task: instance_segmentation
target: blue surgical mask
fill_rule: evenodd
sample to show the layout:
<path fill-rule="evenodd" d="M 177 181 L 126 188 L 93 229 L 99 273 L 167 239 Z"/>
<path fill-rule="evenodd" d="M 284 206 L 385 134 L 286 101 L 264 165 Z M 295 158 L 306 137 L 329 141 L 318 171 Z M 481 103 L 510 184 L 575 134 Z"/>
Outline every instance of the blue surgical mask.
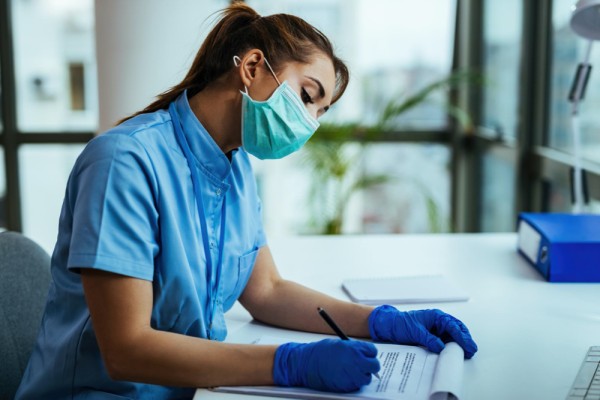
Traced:
<path fill-rule="evenodd" d="M 280 83 L 270 65 L 265 58 L 266 64 L 273 75 L 279 86 L 266 101 L 254 101 L 248 94 L 247 89 L 242 94 L 242 147 L 249 153 L 260 159 L 277 159 L 282 158 L 300 149 L 309 139 L 319 127 L 318 121 L 312 117 L 297 94 L 286 82 Z M 234 65 L 238 65 L 240 58 L 234 55 Z"/>

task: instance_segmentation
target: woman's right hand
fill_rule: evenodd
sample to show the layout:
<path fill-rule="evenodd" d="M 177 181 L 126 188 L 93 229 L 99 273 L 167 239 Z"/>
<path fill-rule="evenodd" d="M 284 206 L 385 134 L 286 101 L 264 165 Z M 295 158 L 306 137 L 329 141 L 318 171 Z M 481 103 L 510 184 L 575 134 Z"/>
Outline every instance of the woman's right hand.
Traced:
<path fill-rule="evenodd" d="M 275 356 L 273 372 L 273 377 L 276 385 L 283 386 L 302 386 L 317 390 L 339 392 L 348 392 L 355 391 L 370 383 L 373 374 L 379 371 L 380 367 L 375 346 L 371 343 L 352 340 L 327 339 L 316 342 L 303 344 L 299 343 L 287 343 L 278 347 Z"/>

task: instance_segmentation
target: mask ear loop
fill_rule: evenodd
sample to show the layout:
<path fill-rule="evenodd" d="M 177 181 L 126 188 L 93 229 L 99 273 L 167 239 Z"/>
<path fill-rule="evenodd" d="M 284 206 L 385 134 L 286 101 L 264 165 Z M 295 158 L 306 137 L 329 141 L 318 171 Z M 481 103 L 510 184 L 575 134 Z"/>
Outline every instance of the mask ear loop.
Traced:
<path fill-rule="evenodd" d="M 281 84 L 268 61 L 267 62 L 266 56 L 264 59 L 265 63 L 269 69 L 279 86 L 281 85 Z"/>
<path fill-rule="evenodd" d="M 233 62 L 235 67 L 239 67 L 241 64 L 241 58 L 239 56 L 235 55 L 233 57 Z M 244 84 L 245 92 L 248 96 L 248 90 L 246 86 Z"/>

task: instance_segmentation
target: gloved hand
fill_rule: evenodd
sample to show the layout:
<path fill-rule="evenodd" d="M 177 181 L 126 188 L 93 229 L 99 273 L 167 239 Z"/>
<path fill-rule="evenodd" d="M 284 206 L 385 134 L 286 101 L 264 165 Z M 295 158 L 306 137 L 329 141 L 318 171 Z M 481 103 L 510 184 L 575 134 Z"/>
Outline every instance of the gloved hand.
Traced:
<path fill-rule="evenodd" d="M 302 386 L 323 391 L 346 392 L 355 391 L 370 383 L 373 374 L 379 371 L 380 367 L 375 346 L 371 343 L 352 340 L 326 339 L 321 341 L 303 344 L 299 343 L 287 343 L 278 347 L 275 354 L 273 376 L 276 385 L 283 386 Z"/>
<path fill-rule="evenodd" d="M 430 351 L 440 353 L 448 342 L 454 341 L 464 349 L 465 358 L 470 359 L 477 351 L 477 346 L 473 340 L 466 326 L 459 320 L 437 309 L 402 312 L 389 305 L 376 307 L 371 313 L 368 320 L 370 333 L 373 340 L 390 342 L 401 344 L 419 345 L 424 346 Z"/>

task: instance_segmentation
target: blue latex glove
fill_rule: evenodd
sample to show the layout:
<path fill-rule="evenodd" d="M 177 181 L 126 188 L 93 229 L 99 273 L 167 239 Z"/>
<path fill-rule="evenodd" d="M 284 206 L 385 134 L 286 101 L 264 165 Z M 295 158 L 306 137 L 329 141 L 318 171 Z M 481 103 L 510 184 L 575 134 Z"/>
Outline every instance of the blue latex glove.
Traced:
<path fill-rule="evenodd" d="M 372 339 L 378 341 L 390 342 L 401 344 L 420 345 L 435 353 L 440 353 L 448 342 L 455 342 L 463 348 L 465 354 L 465 358 L 470 359 L 477 351 L 477 346 L 473 340 L 466 326 L 459 320 L 437 309 L 402 312 L 389 305 L 383 305 L 374 309 L 369 316 L 369 328 Z"/>
<path fill-rule="evenodd" d="M 302 386 L 322 391 L 345 392 L 355 391 L 371 382 L 372 374 L 378 372 L 380 367 L 375 346 L 371 343 L 352 340 L 326 339 L 321 341 L 303 344 L 297 343 L 287 343 L 278 347 L 275 354 L 273 376 L 276 385 L 283 386 Z"/>

